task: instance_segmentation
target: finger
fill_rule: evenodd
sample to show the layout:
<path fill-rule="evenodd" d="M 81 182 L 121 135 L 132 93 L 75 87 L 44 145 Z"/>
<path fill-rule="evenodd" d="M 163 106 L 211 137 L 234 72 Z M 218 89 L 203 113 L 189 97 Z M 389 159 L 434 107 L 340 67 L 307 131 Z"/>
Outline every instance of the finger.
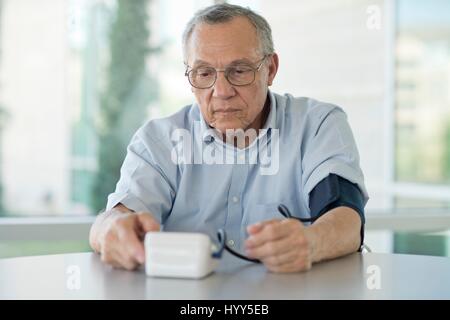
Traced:
<path fill-rule="evenodd" d="M 130 271 L 136 269 L 136 268 L 139 264 L 133 257 L 125 253 L 123 252 L 125 251 L 118 250 L 116 256 L 116 261 L 118 262 L 119 266 L 119 268 L 122 268 Z"/>
<path fill-rule="evenodd" d="M 144 261 L 146 259 L 139 260 L 139 259 L 134 250 L 130 245 L 129 241 L 124 239 L 119 236 L 118 239 L 119 239 L 114 249 L 115 256 L 117 260 L 120 264 L 122 268 L 129 270 L 134 270 L 138 265 L 143 264 L 139 261 Z M 136 244 L 141 245 L 140 240 Z"/>
<path fill-rule="evenodd" d="M 134 267 L 132 261 L 128 261 L 121 255 L 119 247 L 116 242 L 116 244 L 108 244 L 102 252 L 101 256 L 101 260 L 107 264 L 110 265 L 115 268 L 121 268 L 130 269 Z"/>
<path fill-rule="evenodd" d="M 274 266 L 270 265 L 266 265 L 269 271 L 277 273 L 288 273 L 301 272 L 305 271 L 310 270 L 312 266 L 311 262 L 307 261 L 306 260 L 299 263 L 298 261 L 294 260 L 292 262 L 280 265 Z"/>
<path fill-rule="evenodd" d="M 278 257 L 274 259 L 272 257 L 268 258 L 263 261 L 264 265 L 272 272 L 281 272 L 285 273 L 292 272 L 298 272 L 310 270 L 312 266 L 312 261 L 311 256 L 308 251 L 308 248 L 302 247 L 294 251 L 292 251 L 294 254 L 293 258 L 287 256 L 282 258 Z M 287 259 L 284 262 L 283 259 Z"/>
<path fill-rule="evenodd" d="M 119 263 L 117 259 L 107 258 L 103 253 L 101 256 L 102 263 L 103 261 L 106 264 L 115 268 L 123 268 L 120 263 Z"/>
<path fill-rule="evenodd" d="M 262 245 L 267 242 L 277 240 L 287 236 L 292 232 L 293 232 L 292 223 L 287 223 L 287 220 L 278 220 L 278 222 L 271 223 L 264 226 L 262 230 L 256 234 L 251 235 L 245 242 L 245 247 L 249 249 Z"/>
<path fill-rule="evenodd" d="M 277 256 L 288 252 L 293 251 L 292 244 L 290 237 L 285 237 L 278 240 L 265 242 L 265 243 L 259 246 L 255 247 L 251 247 L 246 248 L 246 254 L 250 257 L 260 259 L 264 259 L 273 256 Z"/>
<path fill-rule="evenodd" d="M 289 250 L 289 251 L 276 255 L 269 256 L 263 259 L 262 262 L 268 267 L 280 267 L 280 266 L 289 264 L 294 261 L 297 258 L 298 254 L 295 250 Z"/>
<path fill-rule="evenodd" d="M 279 273 L 291 273 L 300 271 L 300 270 L 296 268 L 294 264 L 283 264 L 285 265 L 273 266 L 266 266 L 267 268 L 270 272 Z"/>
<path fill-rule="evenodd" d="M 145 261 L 145 252 L 143 243 L 139 240 L 137 232 L 134 228 L 127 224 L 124 224 L 118 228 L 118 234 L 121 254 L 126 260 L 130 257 L 140 264 L 143 264 Z"/>
<path fill-rule="evenodd" d="M 256 223 L 248 226 L 247 228 L 247 232 L 251 235 L 255 234 L 261 231 L 264 227 L 264 226 L 279 222 L 281 220 L 277 219 L 270 219 L 272 220 L 267 220 Z"/>
<path fill-rule="evenodd" d="M 109 251 L 104 250 L 102 251 L 101 252 L 101 261 L 108 265 L 115 267 L 120 265 L 117 261 Z"/>
<path fill-rule="evenodd" d="M 116 254 L 115 249 L 118 243 L 117 238 L 117 234 L 115 231 L 111 230 L 110 231 L 105 233 L 103 240 L 101 243 L 101 251 L 100 249 L 102 263 L 103 262 L 114 267 L 119 267 L 121 266 L 116 257 Z"/>
<path fill-rule="evenodd" d="M 144 212 L 136 214 L 138 218 L 140 225 L 140 226 L 144 232 L 145 233 L 151 231 L 160 231 L 160 225 L 156 219 L 149 213 L 145 212 Z"/>

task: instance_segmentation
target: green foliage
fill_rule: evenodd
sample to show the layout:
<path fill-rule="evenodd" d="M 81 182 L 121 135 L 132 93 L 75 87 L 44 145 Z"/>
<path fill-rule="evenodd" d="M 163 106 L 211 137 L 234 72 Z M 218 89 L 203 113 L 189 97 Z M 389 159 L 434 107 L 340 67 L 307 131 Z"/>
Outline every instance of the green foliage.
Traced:
<path fill-rule="evenodd" d="M 50 254 L 75 253 L 76 252 L 90 252 L 92 250 L 87 239 L 81 240 L 61 240 L 57 241 L 43 240 L 2 240 L 0 243 L 0 259 L 23 256 L 45 255 Z"/>
<path fill-rule="evenodd" d="M 126 153 L 126 147 L 135 131 L 143 122 L 147 114 L 146 108 L 151 100 L 156 95 L 155 84 L 146 72 L 145 63 L 151 51 L 148 45 L 149 31 L 147 27 L 149 18 L 147 12 L 148 0 L 118 0 L 117 5 L 117 12 L 111 28 L 110 39 L 110 59 L 108 68 L 106 89 L 101 99 L 100 124 L 98 129 L 99 141 L 99 150 L 98 159 L 99 169 L 93 189 L 92 207 L 97 213 L 105 207 L 108 194 L 113 192 L 120 175 L 120 168 Z"/>

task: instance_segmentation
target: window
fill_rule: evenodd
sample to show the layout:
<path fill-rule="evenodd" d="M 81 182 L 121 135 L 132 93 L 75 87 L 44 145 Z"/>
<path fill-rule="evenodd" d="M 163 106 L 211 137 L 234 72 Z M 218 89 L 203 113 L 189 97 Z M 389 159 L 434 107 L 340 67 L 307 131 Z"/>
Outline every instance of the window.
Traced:
<path fill-rule="evenodd" d="M 396 104 L 395 117 L 396 132 L 395 175 L 396 181 L 446 185 L 450 184 L 450 7 L 450 3 L 445 0 L 422 1 L 418 0 L 398 0 L 397 5 L 396 87 L 395 94 Z"/>
<path fill-rule="evenodd" d="M 185 78 L 181 46 L 181 33 L 188 19 L 198 8 L 208 5 L 212 1 L 112 0 L 53 0 L 31 1 L 1 0 L 0 109 L 0 215 L 7 216 L 95 214 L 105 207 L 107 195 L 114 190 L 119 174 L 119 169 L 126 152 L 126 147 L 133 133 L 148 119 L 169 114 L 192 102 L 192 96 Z"/>

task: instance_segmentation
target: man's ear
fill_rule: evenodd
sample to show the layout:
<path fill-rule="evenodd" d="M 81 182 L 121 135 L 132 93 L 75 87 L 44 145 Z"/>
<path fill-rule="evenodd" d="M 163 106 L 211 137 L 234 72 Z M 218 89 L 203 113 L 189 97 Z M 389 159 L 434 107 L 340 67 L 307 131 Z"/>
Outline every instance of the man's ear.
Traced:
<path fill-rule="evenodd" d="M 268 86 L 271 86 L 275 77 L 276 76 L 279 65 L 279 59 L 277 54 L 275 53 L 273 53 L 269 58 L 269 67 L 268 82 Z"/>

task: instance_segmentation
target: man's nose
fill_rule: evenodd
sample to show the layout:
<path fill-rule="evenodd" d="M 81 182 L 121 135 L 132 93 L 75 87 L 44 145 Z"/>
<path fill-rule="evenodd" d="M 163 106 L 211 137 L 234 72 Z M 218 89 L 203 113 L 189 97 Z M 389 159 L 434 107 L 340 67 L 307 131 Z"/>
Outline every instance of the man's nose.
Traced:
<path fill-rule="evenodd" d="M 236 93 L 234 88 L 229 82 L 226 78 L 224 72 L 217 72 L 217 78 L 215 83 L 213 87 L 213 96 L 218 98 L 225 99 L 229 98 L 235 95 L 235 93 Z"/>

